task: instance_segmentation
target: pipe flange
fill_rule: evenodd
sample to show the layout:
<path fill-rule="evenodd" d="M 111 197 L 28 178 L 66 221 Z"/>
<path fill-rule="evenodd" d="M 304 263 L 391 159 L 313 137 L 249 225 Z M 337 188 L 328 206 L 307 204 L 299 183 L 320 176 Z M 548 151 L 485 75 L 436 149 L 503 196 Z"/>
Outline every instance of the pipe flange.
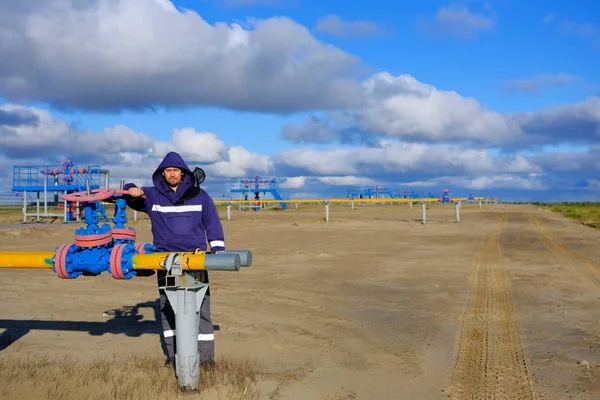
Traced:
<path fill-rule="evenodd" d="M 110 244 L 113 239 L 112 233 L 109 230 L 108 232 L 97 234 L 83 234 L 75 235 L 75 239 L 77 246 L 84 248 L 88 248 Z"/>
<path fill-rule="evenodd" d="M 126 240 L 130 240 L 134 242 L 135 242 L 136 236 L 136 231 L 135 229 L 123 228 L 112 228 L 112 235 L 113 239 L 119 240 L 121 239 Z"/>
<path fill-rule="evenodd" d="M 67 265 L 68 264 L 67 257 L 70 252 L 74 249 L 75 244 L 64 244 L 58 247 L 54 260 L 55 267 L 55 271 L 61 279 L 72 279 L 76 278 L 79 274 L 75 274 L 69 273 Z"/>

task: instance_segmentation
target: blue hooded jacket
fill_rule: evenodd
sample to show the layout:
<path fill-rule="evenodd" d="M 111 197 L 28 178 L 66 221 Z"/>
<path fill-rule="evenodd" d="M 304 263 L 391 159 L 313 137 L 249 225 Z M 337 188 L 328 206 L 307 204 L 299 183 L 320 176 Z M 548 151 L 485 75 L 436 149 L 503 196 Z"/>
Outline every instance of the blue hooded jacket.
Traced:
<path fill-rule="evenodd" d="M 211 197 L 203 190 L 197 186 L 193 174 L 180 155 L 175 152 L 169 152 L 152 175 L 154 186 L 142 187 L 145 195 L 145 201 L 141 198 L 130 198 L 126 204 L 137 211 L 148 213 L 151 221 L 154 244 L 159 252 L 190 251 L 197 249 L 207 250 L 207 240 L 212 251 L 225 251 L 224 234 L 217 209 Z M 176 191 L 172 190 L 164 179 L 162 172 L 166 167 L 176 167 L 181 169 L 183 173 L 182 181 Z M 124 190 L 137 186 L 132 183 L 124 184 Z"/>

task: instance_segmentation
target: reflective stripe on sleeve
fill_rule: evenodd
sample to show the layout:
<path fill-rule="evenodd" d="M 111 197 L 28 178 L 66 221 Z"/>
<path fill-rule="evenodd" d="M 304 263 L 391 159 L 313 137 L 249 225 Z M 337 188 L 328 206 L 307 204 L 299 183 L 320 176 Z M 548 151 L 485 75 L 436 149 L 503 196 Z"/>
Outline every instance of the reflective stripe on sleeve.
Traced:
<path fill-rule="evenodd" d="M 210 246 L 213 247 L 225 247 L 224 241 L 220 240 L 213 240 L 215 241 L 210 241 Z"/>

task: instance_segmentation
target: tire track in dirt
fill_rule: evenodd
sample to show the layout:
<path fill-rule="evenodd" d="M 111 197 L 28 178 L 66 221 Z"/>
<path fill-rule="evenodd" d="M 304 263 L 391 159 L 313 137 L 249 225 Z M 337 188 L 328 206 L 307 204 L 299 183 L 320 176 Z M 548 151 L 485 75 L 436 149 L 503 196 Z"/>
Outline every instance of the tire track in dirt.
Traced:
<path fill-rule="evenodd" d="M 448 392 L 448 398 L 456 400 L 468 399 L 527 400 L 539 399 L 535 392 L 528 364 L 519 335 L 519 330 L 508 277 L 504 268 L 500 248 L 500 239 L 506 220 L 506 213 L 499 215 L 494 226 L 479 248 L 476 257 L 473 274 L 474 282 L 459 339 L 457 357 L 453 373 L 453 380 Z"/>
<path fill-rule="evenodd" d="M 558 260 L 570 267 L 578 274 L 586 279 L 600 290 L 600 267 L 593 261 L 563 243 L 551 234 L 542 221 L 536 215 L 529 215 L 529 220 L 536 230 L 544 246 L 554 254 Z"/>

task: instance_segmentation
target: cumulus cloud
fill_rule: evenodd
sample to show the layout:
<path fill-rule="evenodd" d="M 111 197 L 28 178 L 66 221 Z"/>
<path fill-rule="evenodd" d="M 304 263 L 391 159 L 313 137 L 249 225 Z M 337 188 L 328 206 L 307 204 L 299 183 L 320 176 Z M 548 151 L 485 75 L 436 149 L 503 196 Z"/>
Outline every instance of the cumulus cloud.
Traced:
<path fill-rule="evenodd" d="M 555 86 L 566 85 L 570 85 L 583 82 L 583 78 L 565 73 L 558 73 L 554 74 L 550 73 L 543 73 L 530 78 L 518 79 L 513 79 L 506 82 L 505 86 L 509 88 L 521 91 L 534 92 L 539 92 L 540 90 Z"/>
<path fill-rule="evenodd" d="M 470 179 L 460 178 L 449 178 L 447 181 L 451 184 L 470 189 L 477 190 L 502 189 L 509 189 L 530 190 L 539 191 L 548 189 L 547 185 L 542 182 L 539 176 L 533 175 L 528 176 L 502 175 L 482 176 Z"/>
<path fill-rule="evenodd" d="M 318 41 L 307 28 L 285 17 L 248 21 L 247 29 L 238 24 L 218 23 L 211 25 L 195 12 L 187 10 L 178 11 L 169 0 L 132 1 L 126 0 L 100 0 L 96 2 L 42 0 L 38 2 L 2 2 L 0 6 L 0 95 L 11 101 L 43 101 L 58 107 L 108 111 L 127 109 L 145 109 L 163 106 L 180 106 L 203 105 L 228 107 L 232 109 L 277 112 L 333 108 L 351 105 L 358 98 L 359 86 L 353 73 L 359 59 L 341 50 Z"/>
<path fill-rule="evenodd" d="M 357 127 L 365 131 L 382 133 L 389 136 L 403 137 L 424 140 L 441 140 L 464 139 L 489 143 L 499 143 L 518 134 L 518 127 L 512 126 L 498 113 L 484 109 L 475 99 L 466 98 L 453 91 L 441 91 L 430 85 L 419 82 L 414 77 L 407 75 L 394 76 L 386 72 L 374 74 L 363 83 L 366 101 L 365 106 L 353 111 L 356 115 Z"/>
<path fill-rule="evenodd" d="M 367 36 L 377 35 L 382 33 L 379 27 L 375 22 L 359 20 L 353 21 L 344 21 L 337 15 L 330 15 L 318 20 L 314 30 L 317 32 L 331 35 L 344 37 Z"/>
<path fill-rule="evenodd" d="M 522 133 L 519 143 L 520 146 L 550 144 L 559 144 L 563 143 L 579 145 L 592 145 L 600 143 L 600 97 L 592 97 L 582 102 L 544 109 L 534 112 L 510 114 L 505 117 L 519 126 Z"/>
<path fill-rule="evenodd" d="M 308 117 L 303 125 L 287 125 L 283 131 L 283 137 L 296 143 L 309 143 L 344 142 L 347 137 L 363 138 L 352 142 L 365 144 L 377 137 L 387 137 L 429 143 L 462 143 L 471 147 L 490 146 L 514 150 L 540 147 L 547 144 L 569 143 L 574 144 L 594 144 L 600 142 L 600 97 L 592 97 L 577 103 L 529 112 L 503 114 L 483 108 L 476 99 L 463 97 L 457 92 L 440 90 L 431 85 L 420 82 L 410 75 L 392 75 L 382 71 L 363 81 L 363 105 L 349 109 L 340 118 L 340 113 L 330 113 L 324 117 Z"/>
<path fill-rule="evenodd" d="M 48 111 L 36 108 L 10 104 L 0 104 L 0 113 L 7 124 L 0 121 L 0 160 L 9 161 L 15 165 L 39 165 L 58 164 L 65 159 L 87 165 L 99 165 L 111 171 L 111 177 L 117 182 L 121 180 L 134 180 L 140 184 L 151 184 L 150 177 L 168 151 L 177 151 L 182 155 L 190 167 L 200 166 L 206 171 L 209 177 L 208 181 L 259 172 L 268 172 L 273 167 L 270 157 L 251 152 L 242 147 L 226 145 L 216 134 L 209 132 L 199 132 L 190 128 L 175 129 L 169 142 L 158 141 L 143 133 L 137 132 L 124 125 L 108 127 L 99 132 L 78 129 L 62 121 L 55 119 Z M 32 125 L 27 118 L 17 125 L 19 116 L 27 116 L 35 119 L 38 123 Z"/>
<path fill-rule="evenodd" d="M 374 185 L 377 183 L 374 179 L 366 177 L 348 176 L 326 176 L 324 177 L 318 177 L 317 180 L 321 182 L 325 183 L 329 185 L 340 186 L 367 186 Z"/>
<path fill-rule="evenodd" d="M 478 32 L 491 29 L 494 25 L 494 20 L 493 15 L 486 15 L 470 11 L 468 7 L 460 2 L 455 2 L 446 7 L 440 7 L 432 20 L 422 18 L 419 22 L 419 27 L 424 31 L 433 36 L 455 36 L 463 40 L 469 40 L 474 38 Z"/>
<path fill-rule="evenodd" d="M 301 188 L 305 186 L 307 181 L 307 177 L 305 176 L 298 176 L 294 177 L 289 177 L 285 178 L 285 181 L 279 186 L 285 189 L 296 189 Z"/>
<path fill-rule="evenodd" d="M 451 174 L 461 176 L 472 176 L 503 173 L 534 173 L 542 171 L 539 166 L 520 155 L 492 156 L 488 150 L 466 148 L 454 145 L 431 145 L 420 143 L 408 143 L 395 140 L 381 140 L 379 146 L 373 147 L 337 148 L 327 149 L 299 148 L 285 151 L 274 157 L 280 169 L 290 168 L 307 175 L 319 176 L 370 177 L 368 178 L 404 177 L 424 174 L 430 176 Z"/>
<path fill-rule="evenodd" d="M 293 124 L 285 125 L 282 129 L 282 135 L 284 139 L 296 143 L 304 142 L 309 143 L 330 143 L 338 139 L 338 132 L 331 126 L 329 121 L 318 118 L 315 116 L 307 116 L 303 125 Z"/>
<path fill-rule="evenodd" d="M 113 188 L 121 180 L 132 181 L 140 185 L 149 185 L 152 173 L 167 151 L 174 150 L 183 154 L 190 167 L 200 166 L 207 172 L 208 178 L 204 186 L 217 195 L 228 194 L 230 177 L 267 176 L 288 177 L 281 187 L 295 198 L 303 197 L 298 193 L 309 193 L 314 199 L 320 196 L 345 197 L 346 187 L 383 185 L 393 190 L 402 189 L 436 193 L 443 187 L 451 187 L 456 196 L 467 190 L 492 193 L 512 190 L 513 196 L 523 196 L 520 191 L 535 192 L 545 196 L 553 193 L 557 196 L 567 190 L 585 190 L 593 193 L 600 168 L 600 146 L 593 146 L 583 151 L 546 152 L 538 155 L 505 154 L 481 148 L 470 148 L 457 144 L 439 144 L 407 142 L 397 138 L 380 138 L 371 146 L 315 148 L 298 148 L 271 155 L 258 154 L 242 147 L 226 145 L 215 133 L 198 131 L 188 128 L 175 129 L 169 141 L 159 141 L 123 125 L 108 127 L 97 132 L 79 129 L 55 118 L 46 110 L 3 103 L 0 109 L 8 124 L 0 124 L 0 181 L 1 191 L 10 190 L 11 165 L 38 165 L 57 164 L 66 157 L 82 165 L 100 165 L 110 171 Z M 37 124 L 32 124 L 25 118 L 19 126 L 14 115 L 33 116 Z M 552 188 L 561 188 L 561 191 L 549 192 Z"/>

